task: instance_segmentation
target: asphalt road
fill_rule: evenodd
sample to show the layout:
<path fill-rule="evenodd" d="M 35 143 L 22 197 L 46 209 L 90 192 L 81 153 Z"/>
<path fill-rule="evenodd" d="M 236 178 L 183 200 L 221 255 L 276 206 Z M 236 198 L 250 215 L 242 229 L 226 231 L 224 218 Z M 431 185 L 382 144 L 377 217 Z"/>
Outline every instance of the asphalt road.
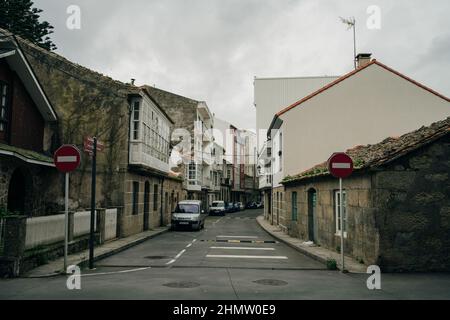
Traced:
<path fill-rule="evenodd" d="M 67 276 L 35 279 L 14 279 L 0 280 L 0 299 L 209 299 L 370 299 L 450 299 L 450 274 L 382 274 L 382 290 L 368 290 L 366 286 L 367 274 L 342 274 L 337 271 L 329 271 L 320 263 L 277 241 L 260 228 L 255 220 L 256 215 L 262 214 L 260 210 L 247 210 L 237 213 L 232 213 L 224 217 L 208 217 L 203 231 L 174 231 L 166 233 L 113 256 L 99 261 L 96 265 L 96 270 L 83 270 L 81 280 L 81 290 L 68 290 L 66 286 Z"/>

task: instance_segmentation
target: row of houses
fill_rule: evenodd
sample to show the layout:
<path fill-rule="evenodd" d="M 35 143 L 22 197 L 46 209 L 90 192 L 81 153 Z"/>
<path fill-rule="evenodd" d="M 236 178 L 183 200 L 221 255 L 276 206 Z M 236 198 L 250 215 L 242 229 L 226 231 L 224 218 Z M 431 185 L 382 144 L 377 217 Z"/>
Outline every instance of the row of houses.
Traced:
<path fill-rule="evenodd" d="M 117 81 L 72 62 L 55 53 L 47 51 L 5 30 L 0 30 L 0 204 L 3 212 L 16 213 L 34 217 L 60 213 L 64 207 L 64 177 L 53 166 L 53 153 L 61 144 L 73 144 L 83 151 L 83 142 L 86 137 L 96 136 L 106 148 L 97 154 L 96 208 L 119 208 L 118 224 L 119 236 L 126 236 L 170 223 L 170 215 L 179 200 L 190 199 L 202 199 L 205 209 L 213 200 L 238 201 L 251 201 L 255 194 L 256 182 L 255 161 L 239 162 L 244 156 L 244 150 L 254 144 L 255 135 L 216 118 L 204 101 L 199 101 L 149 86 Z M 90 208 L 91 157 L 83 152 L 80 167 L 70 176 L 70 211 L 82 211 Z M 215 139 L 227 135 L 215 132 L 215 121 L 225 123 L 229 139 Z M 246 177 L 253 183 L 245 185 Z"/>
<path fill-rule="evenodd" d="M 419 83 L 365 54 L 356 56 L 358 68 L 341 77 L 256 78 L 254 83 L 258 133 L 258 161 L 259 185 L 265 204 L 265 218 L 288 234 L 331 250 L 340 252 L 340 237 L 344 237 L 345 254 L 367 265 L 376 264 L 386 271 L 415 271 L 450 270 L 450 226 L 449 222 L 450 194 L 449 174 L 450 170 L 450 102 L 449 98 Z M 352 176 L 344 181 L 344 192 L 339 196 L 338 180 L 330 176 L 325 162 L 334 152 L 347 152 L 353 159 L 355 170 Z M 343 201 L 344 226 L 340 225 L 339 199 Z"/>

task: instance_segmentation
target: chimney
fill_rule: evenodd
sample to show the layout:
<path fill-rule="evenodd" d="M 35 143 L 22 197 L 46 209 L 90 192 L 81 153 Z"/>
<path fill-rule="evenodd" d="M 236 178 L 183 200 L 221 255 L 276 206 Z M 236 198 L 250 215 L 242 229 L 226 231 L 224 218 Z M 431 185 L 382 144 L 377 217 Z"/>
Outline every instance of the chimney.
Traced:
<path fill-rule="evenodd" d="M 135 79 L 133 78 L 131 78 L 131 85 L 134 85 L 135 83 Z"/>
<path fill-rule="evenodd" d="M 370 63 L 371 59 L 371 53 L 360 53 L 355 57 L 357 64 L 357 68 L 363 67 Z"/>

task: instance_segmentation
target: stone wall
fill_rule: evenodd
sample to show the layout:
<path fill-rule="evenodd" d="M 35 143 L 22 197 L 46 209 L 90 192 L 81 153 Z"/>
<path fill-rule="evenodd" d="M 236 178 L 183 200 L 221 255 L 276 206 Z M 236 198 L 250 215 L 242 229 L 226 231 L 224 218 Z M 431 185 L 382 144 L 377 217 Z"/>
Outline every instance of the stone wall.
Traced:
<path fill-rule="evenodd" d="M 22 173 L 25 179 L 26 185 L 24 199 L 24 214 L 28 216 L 37 216 L 52 210 L 52 206 L 48 206 L 49 198 L 50 196 L 49 191 L 53 187 L 46 182 L 54 177 L 58 174 L 54 168 L 37 165 L 32 165 L 7 156 L 0 156 L 0 207 L 7 208 L 8 195 L 8 191 L 10 184 L 11 177 L 16 170 L 21 170 Z"/>
<path fill-rule="evenodd" d="M 449 135 L 430 145 L 416 151 L 388 165 L 375 175 L 375 186 L 374 193 L 378 209 L 377 224 L 380 234 L 380 266 L 386 271 L 433 271 L 450 270 L 450 182 L 449 178 L 450 168 L 450 136 Z"/>
<path fill-rule="evenodd" d="M 148 227 L 150 229 L 170 224 L 172 211 L 175 207 L 177 199 L 186 199 L 186 193 L 182 188 L 182 181 L 177 179 L 164 178 L 164 182 L 162 184 L 162 178 L 154 176 L 144 175 L 136 173 L 129 173 L 126 175 L 124 195 L 124 210 L 122 220 L 122 232 L 121 236 L 125 236 L 144 231 L 144 211 L 146 194 L 146 182 L 149 188 L 148 197 Z M 133 214 L 133 183 L 138 183 L 139 187 L 137 207 L 137 211 Z M 163 189 L 161 193 L 161 185 L 163 185 Z M 155 194 L 155 186 L 158 187 Z"/>
<path fill-rule="evenodd" d="M 56 129 L 56 134 L 53 138 L 53 148 L 65 143 L 75 144 L 82 152 L 83 141 L 86 136 L 97 136 L 105 145 L 105 150 L 97 155 L 97 206 L 101 207 L 120 206 L 122 195 L 116 191 L 120 189 L 120 174 L 127 170 L 128 148 L 129 105 L 127 99 L 130 88 L 129 86 L 71 62 L 62 57 L 33 45 L 26 41 L 20 41 L 21 47 L 30 63 L 58 116 L 58 125 Z M 90 195 L 91 165 L 90 157 L 83 152 L 79 169 L 71 174 L 70 187 L 71 209 L 76 210 L 90 207 Z M 47 179 L 46 184 L 53 186 L 51 201 L 56 211 L 62 210 L 63 203 L 64 179 L 63 175 L 56 175 Z M 50 150 L 51 154 L 56 150 Z"/>
<path fill-rule="evenodd" d="M 336 234 L 335 197 L 335 193 L 339 188 L 338 180 L 330 177 L 311 179 L 296 185 L 292 184 L 287 185 L 286 189 L 284 218 L 287 222 L 288 233 L 292 236 L 297 237 L 306 241 L 310 239 L 309 226 L 310 219 L 308 214 L 311 209 L 311 205 L 308 199 L 314 189 L 316 193 L 316 205 L 313 217 L 314 243 L 334 251 L 340 251 L 340 236 Z M 356 174 L 344 180 L 343 187 L 347 195 L 347 236 L 344 241 L 345 253 L 355 258 L 361 262 L 370 264 L 376 262 L 378 255 L 378 233 L 375 223 L 375 211 L 371 194 L 371 175 L 360 175 Z M 292 221 L 292 192 L 297 192 L 297 221 Z"/>

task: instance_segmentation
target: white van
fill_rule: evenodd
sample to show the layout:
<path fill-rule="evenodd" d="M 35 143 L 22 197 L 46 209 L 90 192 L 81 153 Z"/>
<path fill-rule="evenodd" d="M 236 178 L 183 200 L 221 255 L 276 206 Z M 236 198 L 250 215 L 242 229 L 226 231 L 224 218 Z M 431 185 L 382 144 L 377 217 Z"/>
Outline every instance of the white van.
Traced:
<path fill-rule="evenodd" d="M 187 227 L 193 230 L 199 230 L 204 227 L 205 221 L 207 215 L 204 210 L 201 209 L 203 203 L 199 200 L 186 200 L 178 202 L 178 203 L 172 215 L 171 224 L 172 229 L 175 229 L 179 227 Z"/>

